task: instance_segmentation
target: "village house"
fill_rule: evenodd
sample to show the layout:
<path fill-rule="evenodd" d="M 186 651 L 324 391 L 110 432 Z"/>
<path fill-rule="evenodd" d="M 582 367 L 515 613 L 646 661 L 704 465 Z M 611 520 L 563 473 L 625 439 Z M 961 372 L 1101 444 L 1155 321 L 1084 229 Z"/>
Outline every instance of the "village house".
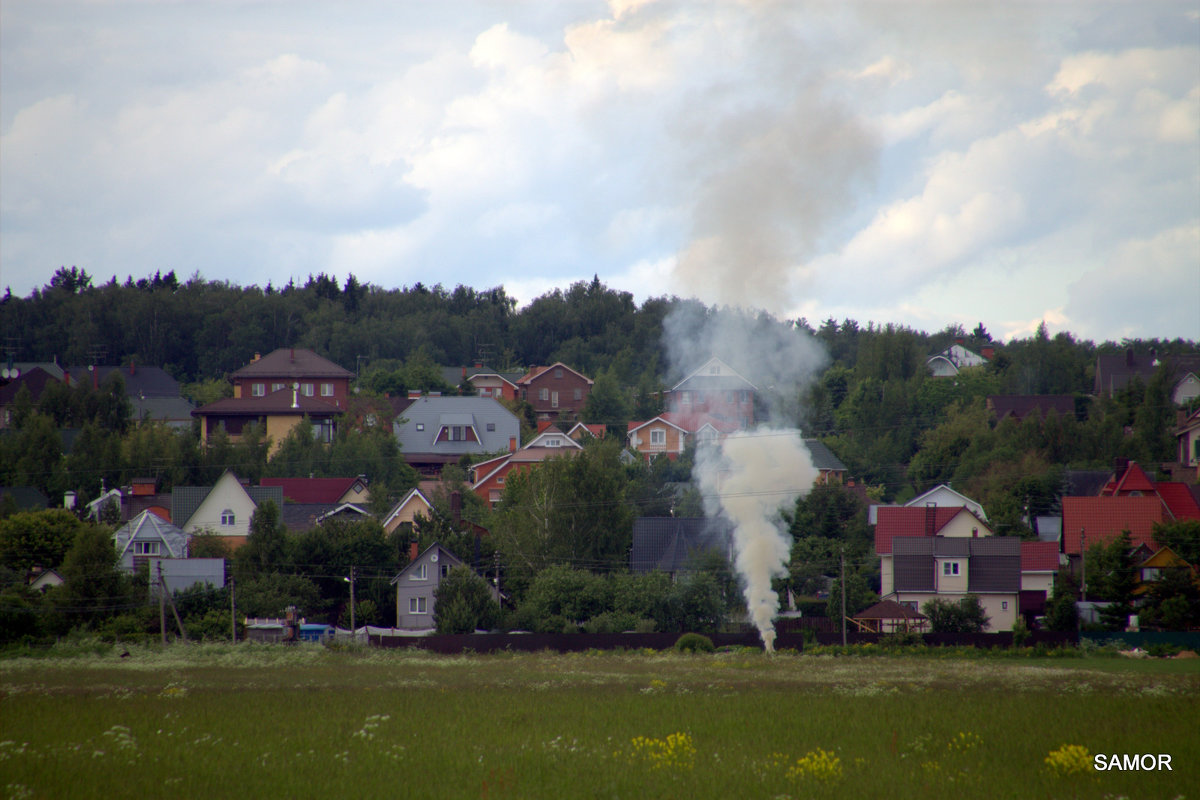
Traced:
<path fill-rule="evenodd" d="M 516 381 L 521 391 L 521 397 L 533 407 L 539 420 L 575 419 L 582 413 L 594 381 L 559 361 L 550 366 L 535 366 Z"/>

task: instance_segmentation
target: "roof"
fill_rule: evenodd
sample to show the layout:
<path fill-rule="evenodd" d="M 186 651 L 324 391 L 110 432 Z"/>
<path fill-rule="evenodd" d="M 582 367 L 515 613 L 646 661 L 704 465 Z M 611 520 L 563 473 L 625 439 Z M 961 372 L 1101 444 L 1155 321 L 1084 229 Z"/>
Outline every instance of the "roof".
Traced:
<path fill-rule="evenodd" d="M 701 390 L 744 390 L 757 391 L 757 387 L 719 358 L 713 357 L 697 369 L 685 377 L 669 390 L 671 392 Z"/>
<path fill-rule="evenodd" d="M 1055 541 L 1022 541 L 1020 546 L 1021 568 L 1022 572 L 1056 572 L 1059 568 L 1059 544 Z"/>
<path fill-rule="evenodd" d="M 184 525 L 198 509 L 214 488 L 213 486 L 195 487 L 175 486 L 171 494 L 171 519 Z M 267 500 L 275 502 L 281 509 L 281 517 L 284 504 L 283 491 L 281 487 L 265 486 L 241 486 L 256 506 L 260 505 Z"/>
<path fill-rule="evenodd" d="M 187 543 L 190 537 L 181 529 L 147 510 L 140 513 L 113 533 L 114 544 L 122 557 L 134 541 L 160 541 L 167 547 L 170 557 L 181 558 L 185 556 Z"/>
<path fill-rule="evenodd" d="M 854 615 L 853 619 L 862 620 L 927 619 L 924 615 L 895 601 L 887 598 Z"/>
<path fill-rule="evenodd" d="M 932 591 L 936 588 L 935 561 L 939 558 L 964 558 L 968 560 L 967 592 L 1018 592 L 1020 588 L 1021 558 L 1021 541 L 1015 537 L 998 537 L 994 536 L 975 538 L 934 536 L 936 537 L 903 537 L 893 542 L 893 558 L 894 584 L 897 591 Z"/>
<path fill-rule="evenodd" d="M 313 397 L 302 395 L 290 388 L 284 388 L 260 397 L 222 398 L 192 411 L 192 416 L 245 416 L 303 414 L 315 417 L 326 417 L 338 415 L 343 412 L 337 406 Z"/>
<path fill-rule="evenodd" d="M 875 535 L 876 553 L 881 555 L 891 553 L 893 549 L 893 540 L 900 537 L 918 537 L 934 535 L 961 513 L 974 514 L 965 506 L 910 507 L 906 506 L 880 506 L 877 510 L 877 518 Z M 930 514 L 932 514 L 932 534 L 930 530 Z"/>
<path fill-rule="evenodd" d="M 440 455 L 456 457 L 466 453 L 489 453 L 509 450 L 510 439 L 520 440 L 520 423 L 517 417 L 498 401 L 489 397 L 423 396 L 414 401 L 403 413 L 403 421 L 397 420 L 393 425 L 394 434 L 399 442 L 403 455 L 436 453 Z M 479 441 L 436 441 L 440 430 L 447 425 L 473 427 Z M 488 431 L 489 423 L 493 429 Z"/>
<path fill-rule="evenodd" d="M 1155 488 L 1170 512 L 1176 520 L 1191 519 L 1200 519 L 1200 503 L 1195 494 L 1196 486 L 1178 482 L 1158 482 Z"/>
<path fill-rule="evenodd" d="M 232 373 L 231 377 L 235 379 L 266 378 L 354 378 L 354 373 L 320 356 L 311 350 L 300 348 L 280 348 L 256 360 Z"/>
<path fill-rule="evenodd" d="M 1111 471 L 1099 470 L 1066 470 L 1064 474 L 1064 496 L 1098 496 L 1112 476 Z"/>
<path fill-rule="evenodd" d="M 426 557 L 435 554 L 446 557 L 452 561 L 454 566 L 464 566 L 464 562 L 453 553 L 437 542 L 434 542 L 407 565 L 394 577 L 390 580 L 389 584 L 395 584 L 401 580 L 405 575 L 419 564 L 428 561 Z"/>
<path fill-rule="evenodd" d="M 1166 507 L 1158 496 L 1121 496 L 1117 497 L 1062 497 L 1063 525 L 1063 552 L 1072 555 L 1080 555 L 1081 533 L 1086 532 L 1088 548 L 1097 543 L 1110 541 L 1126 529 L 1130 530 L 1133 545 L 1145 544 L 1155 550 L 1159 545 L 1152 538 L 1153 524 L 1165 521 Z"/>
<path fill-rule="evenodd" d="M 845 472 L 847 468 L 827 446 L 818 439 L 803 439 L 811 455 L 813 466 L 822 471 L 828 471 Z"/>
<path fill-rule="evenodd" d="M 509 468 L 523 464 L 529 464 L 540 463 L 550 458 L 574 456 L 582 452 L 582 448 L 574 447 L 528 447 L 474 466 L 477 479 L 472 488 L 478 490 L 481 485 L 502 469 Z M 484 471 L 478 468 L 486 465 L 486 473 L 482 477 L 478 477 Z"/>
<path fill-rule="evenodd" d="M 1110 394 L 1125 387 L 1134 376 L 1138 377 L 1147 382 L 1163 362 L 1167 363 L 1177 376 L 1182 377 L 1188 373 L 1200 373 L 1200 354 L 1165 355 L 1159 356 L 1153 351 L 1136 355 L 1130 348 L 1125 353 L 1098 355 L 1096 364 L 1094 390 L 1096 394 Z"/>
<path fill-rule="evenodd" d="M 260 480 L 260 486 L 277 486 L 282 488 L 284 499 L 293 503 L 336 503 L 359 481 L 365 482 L 361 477 L 317 478 L 293 478 L 267 477 Z"/>
<path fill-rule="evenodd" d="M 0 486 L 0 499 L 10 496 L 19 511 L 32 510 L 40 510 L 48 507 L 48 497 L 37 488 L 29 486 Z"/>
<path fill-rule="evenodd" d="M 426 493 L 429 484 L 436 484 L 436 482 L 428 481 L 420 482 L 427 487 L 425 492 L 419 486 L 409 490 L 392 508 L 383 520 L 383 526 L 386 527 L 396 515 L 400 513 L 409 503 L 412 499 L 419 499 L 424 506 L 428 509 L 432 509 L 433 505 L 429 499 Z"/>
<path fill-rule="evenodd" d="M 689 434 L 690 430 L 682 424 L 686 421 L 683 419 L 676 421 L 672 419 L 672 415 L 666 414 L 661 414 L 649 420 L 643 421 L 629 421 L 627 428 L 627 433 L 632 433 L 656 422 L 663 423 Z"/>
<path fill-rule="evenodd" d="M 52 382 L 59 382 L 54 376 L 40 367 L 35 367 L 27 372 L 22 372 L 19 376 L 0 387 L 0 405 L 9 405 L 13 403 L 22 386 L 26 386 L 30 394 L 31 400 L 35 401 L 39 399 L 46 387 Z"/>
<path fill-rule="evenodd" d="M 574 438 L 577 433 L 586 433 L 596 438 L 602 438 L 606 435 L 607 429 L 606 425 L 602 424 L 589 424 L 581 422 L 576 422 L 566 434 Z"/>
<path fill-rule="evenodd" d="M 147 419 L 154 421 L 176 422 L 183 421 L 190 425 L 192 411 L 195 409 L 191 402 L 181 397 L 132 397 L 132 419 L 136 420 Z"/>
<path fill-rule="evenodd" d="M 987 406 L 999 421 L 1011 416 L 1021 421 L 1034 412 L 1043 418 L 1052 411 L 1060 415 L 1074 417 L 1075 409 L 1074 397 L 1070 395 L 994 395 L 987 398 Z"/>
<path fill-rule="evenodd" d="M 1123 469 L 1115 472 L 1099 493 L 1104 496 L 1115 496 L 1130 495 L 1134 493 L 1148 494 L 1156 492 L 1155 484 L 1140 465 L 1130 460 Z"/>
<path fill-rule="evenodd" d="M 729 535 L 729 524 L 721 520 L 712 520 L 701 517 L 640 517 L 634 521 L 630 562 L 631 571 L 638 573 L 657 571 L 675 573 L 685 569 L 694 554 L 709 549 L 725 550 Z"/>
<path fill-rule="evenodd" d="M 564 369 L 569 371 L 586 381 L 589 385 L 594 383 L 592 379 L 573 369 L 561 362 L 556 362 L 549 366 L 533 366 L 515 382 L 519 385 L 523 385 L 527 386 L 533 381 L 553 369 L 558 368 Z"/>
<path fill-rule="evenodd" d="M 516 383 L 522 376 L 523 372 L 502 371 L 483 365 L 477 365 L 470 367 L 444 367 L 440 369 L 443 380 L 447 385 L 454 386 L 460 385 L 464 378 L 469 382 L 473 383 L 476 378 L 495 377 L 515 387 Z"/>
<path fill-rule="evenodd" d="M 87 367 L 76 366 L 68 368 L 72 383 L 82 383 L 100 386 L 114 373 L 119 373 L 124 383 L 127 396 L 148 398 L 153 397 L 180 397 L 180 384 L 160 367 L 131 364 L 122 367 L 104 366 Z"/>

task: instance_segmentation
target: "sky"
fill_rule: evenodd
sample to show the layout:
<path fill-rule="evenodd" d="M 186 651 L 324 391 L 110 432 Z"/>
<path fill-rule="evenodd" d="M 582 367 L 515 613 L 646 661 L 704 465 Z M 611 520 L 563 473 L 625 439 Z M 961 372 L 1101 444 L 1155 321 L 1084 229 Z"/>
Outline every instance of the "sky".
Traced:
<path fill-rule="evenodd" d="M 781 317 L 902 324 L 929 332 L 982 323 L 997 340 L 1029 336 L 1039 324 L 1095 341 L 1158 337 L 1200 340 L 1200 2 L 808 2 L 667 0 L 442 2 L 262 0 L 8 0 L 0 5 L 0 286 L 26 297 L 63 265 L 84 268 L 97 284 L 173 270 L 178 277 L 277 287 L 321 272 L 390 289 L 418 283 L 504 288 L 521 303 L 593 276 L 639 300 L 669 294 L 767 310 Z"/>

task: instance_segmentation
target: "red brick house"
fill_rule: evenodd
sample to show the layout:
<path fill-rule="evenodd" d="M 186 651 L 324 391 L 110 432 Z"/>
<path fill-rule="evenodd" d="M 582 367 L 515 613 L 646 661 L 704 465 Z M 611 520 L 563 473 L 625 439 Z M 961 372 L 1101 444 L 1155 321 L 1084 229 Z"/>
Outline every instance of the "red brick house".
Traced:
<path fill-rule="evenodd" d="M 471 470 L 472 490 L 494 509 L 500 502 L 508 475 L 515 470 L 527 471 L 552 457 L 572 457 L 583 451 L 581 447 L 575 446 L 543 447 L 539 446 L 525 448 L 472 466 Z"/>
<path fill-rule="evenodd" d="M 667 412 L 687 417 L 698 415 L 706 415 L 719 420 L 733 423 L 743 430 L 754 426 L 755 420 L 755 407 L 756 386 L 715 356 L 664 393 Z"/>
<path fill-rule="evenodd" d="M 548 367 L 534 366 L 517 381 L 522 397 L 533 406 L 539 420 L 556 420 L 562 417 L 575 418 L 581 414 L 593 384 L 592 380 L 562 363 L 558 362 Z"/>
<path fill-rule="evenodd" d="M 346 411 L 350 380 L 354 378 L 353 373 L 307 349 L 293 348 L 280 348 L 265 356 L 256 354 L 252 362 L 231 374 L 235 399 L 263 398 L 280 390 L 296 388 L 302 398 L 317 399 L 342 411 Z"/>

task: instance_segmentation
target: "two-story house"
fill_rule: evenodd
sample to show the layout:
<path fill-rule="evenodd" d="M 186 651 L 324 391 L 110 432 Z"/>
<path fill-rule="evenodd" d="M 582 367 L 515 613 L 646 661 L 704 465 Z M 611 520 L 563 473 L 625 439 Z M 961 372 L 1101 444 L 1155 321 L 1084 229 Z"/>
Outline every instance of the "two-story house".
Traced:
<path fill-rule="evenodd" d="M 301 398 L 315 398 L 342 411 L 346 410 L 350 382 L 354 377 L 354 373 L 318 355 L 314 351 L 300 348 L 280 348 L 263 357 L 256 353 L 252 362 L 231 374 L 235 399 L 262 398 L 281 390 L 295 388 Z"/>
<path fill-rule="evenodd" d="M 438 543 L 434 543 L 422 553 L 412 552 L 410 563 L 389 582 L 396 587 L 396 628 L 403 630 L 433 630 L 436 626 L 436 595 L 438 587 L 455 567 L 465 566 L 464 562 Z M 491 586 L 493 599 L 499 598 L 496 588 Z M 413 546 L 414 552 L 417 546 L 414 542 Z"/>
<path fill-rule="evenodd" d="M 576 418 L 581 414 L 593 384 L 592 380 L 562 363 L 558 362 L 550 366 L 534 366 L 517 381 L 523 399 L 531 404 L 540 420 L 556 420 L 560 418 Z"/>
<path fill-rule="evenodd" d="M 682 417 L 705 415 L 727 423 L 733 423 L 740 429 L 750 429 L 755 423 L 755 403 L 757 387 L 718 358 L 714 357 L 680 381 L 663 395 L 667 412 Z"/>

